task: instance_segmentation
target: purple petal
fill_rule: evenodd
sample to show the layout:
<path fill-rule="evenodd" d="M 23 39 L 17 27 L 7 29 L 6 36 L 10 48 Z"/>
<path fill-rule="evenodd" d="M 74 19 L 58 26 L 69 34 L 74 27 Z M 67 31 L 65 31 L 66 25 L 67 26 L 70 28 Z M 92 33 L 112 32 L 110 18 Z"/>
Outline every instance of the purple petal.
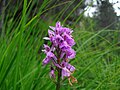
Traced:
<path fill-rule="evenodd" d="M 56 24 L 56 28 L 62 27 L 61 26 L 60 22 L 57 22 Z"/>
<path fill-rule="evenodd" d="M 50 41 L 54 43 L 55 41 L 55 33 L 53 31 L 49 30 L 48 31 L 49 36 L 50 40 Z"/>
<path fill-rule="evenodd" d="M 47 57 L 43 60 L 42 64 L 43 62 L 43 65 L 45 65 L 49 63 L 51 59 Z"/>
<path fill-rule="evenodd" d="M 53 61 L 53 64 L 57 67 L 62 69 L 61 65 L 60 65 Z"/>
<path fill-rule="evenodd" d="M 55 78 L 55 75 L 54 70 L 51 70 L 50 72 L 50 76 L 51 78 Z"/>
<path fill-rule="evenodd" d="M 52 30 L 48 30 L 49 37 L 50 36 L 54 36 L 55 34 Z"/>
<path fill-rule="evenodd" d="M 70 72 L 73 72 L 75 69 L 76 68 L 67 62 L 64 61 L 61 63 L 62 67 L 66 67 Z"/>
<path fill-rule="evenodd" d="M 62 69 L 62 79 L 65 77 L 69 77 L 71 74 L 71 72 L 65 67 L 63 68 Z"/>
<path fill-rule="evenodd" d="M 50 50 L 50 47 L 48 45 L 44 44 L 44 47 L 47 52 L 51 51 Z"/>
<path fill-rule="evenodd" d="M 59 35 L 56 35 L 56 43 L 60 44 L 61 43 L 62 43 L 64 39 Z"/>
<path fill-rule="evenodd" d="M 59 21 L 58 23 L 57 21 L 55 29 L 55 34 L 57 35 L 62 33 L 62 27 Z"/>
<path fill-rule="evenodd" d="M 51 52 L 48 52 L 47 55 L 47 57 L 51 58 L 55 60 L 57 60 L 56 56 Z"/>
<path fill-rule="evenodd" d="M 42 50 L 43 52 L 47 54 L 50 50 L 50 47 L 49 46 L 44 44 L 44 46 L 45 50 Z"/>
<path fill-rule="evenodd" d="M 48 26 L 54 31 L 55 31 L 55 27 L 51 26 Z"/>
<path fill-rule="evenodd" d="M 62 29 L 63 34 L 64 32 L 70 35 L 70 34 L 74 31 L 68 28 L 64 27 Z"/>
<path fill-rule="evenodd" d="M 49 60 L 57 60 L 56 56 L 50 51 L 48 52 L 47 53 L 46 57 L 43 61 L 43 65 L 47 64 L 51 61 Z"/>
<path fill-rule="evenodd" d="M 65 33 L 64 34 L 63 36 L 65 41 L 71 46 L 75 45 L 75 42 L 73 38 L 69 35 Z"/>
<path fill-rule="evenodd" d="M 61 50 L 64 51 L 68 50 L 70 47 L 67 43 L 66 41 L 65 41 L 61 43 L 60 46 Z"/>
<path fill-rule="evenodd" d="M 65 52 L 62 52 L 60 56 L 61 60 L 64 56 L 65 54 Z"/>
<path fill-rule="evenodd" d="M 71 59 L 75 58 L 76 52 L 72 49 L 68 49 L 66 53 L 67 58 Z"/>
<path fill-rule="evenodd" d="M 75 71 L 75 67 L 69 64 L 67 64 L 67 67 L 70 71 L 71 72 Z"/>
<path fill-rule="evenodd" d="M 55 46 L 53 44 L 51 47 L 51 51 L 55 52 L 53 51 L 55 51 Z"/>
<path fill-rule="evenodd" d="M 62 60 L 61 65 L 62 67 L 66 67 L 67 62 L 63 61 Z"/>

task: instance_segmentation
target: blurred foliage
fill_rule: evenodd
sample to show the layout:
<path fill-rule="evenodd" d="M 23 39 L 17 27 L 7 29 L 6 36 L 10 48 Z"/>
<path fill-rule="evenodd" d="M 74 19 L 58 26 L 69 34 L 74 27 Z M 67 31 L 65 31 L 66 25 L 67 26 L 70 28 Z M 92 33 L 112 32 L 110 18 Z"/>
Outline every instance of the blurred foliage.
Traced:
<path fill-rule="evenodd" d="M 120 33 L 119 29 L 109 29 L 106 27 L 99 27 L 93 17 L 85 17 L 84 15 L 86 4 L 84 6 L 85 0 L 55 0 L 6 0 L 5 14 L 4 22 L 1 29 L 5 32 L 4 36 L 0 36 L 0 58 L 1 56 L 0 63 L 0 90 L 55 90 L 55 85 L 52 79 L 49 78 L 49 65 L 44 67 L 42 65 L 42 61 L 45 56 L 43 52 L 41 52 L 43 44 L 48 42 L 43 41 L 43 37 L 47 36 L 47 33 L 49 26 L 54 26 L 59 19 L 63 25 L 73 29 L 73 37 L 77 44 L 73 47 L 76 51 L 76 58 L 69 62 L 76 67 L 76 71 L 73 75 L 78 79 L 78 83 L 70 86 L 67 79 L 64 80 L 64 82 L 61 82 L 61 90 L 119 90 L 120 88 Z M 83 13 L 78 14 L 79 9 L 84 9 Z M 117 25 L 119 26 L 119 22 Z"/>
<path fill-rule="evenodd" d="M 107 27 L 109 29 L 116 29 L 117 24 L 119 20 L 119 18 L 118 18 L 116 13 L 115 12 L 114 7 L 113 9 L 113 4 L 108 1 L 110 0 L 96 0 L 98 1 L 97 5 L 98 3 L 97 8 L 97 10 L 94 14 L 94 20 L 96 21 L 98 29 L 99 28 L 103 28 Z"/>

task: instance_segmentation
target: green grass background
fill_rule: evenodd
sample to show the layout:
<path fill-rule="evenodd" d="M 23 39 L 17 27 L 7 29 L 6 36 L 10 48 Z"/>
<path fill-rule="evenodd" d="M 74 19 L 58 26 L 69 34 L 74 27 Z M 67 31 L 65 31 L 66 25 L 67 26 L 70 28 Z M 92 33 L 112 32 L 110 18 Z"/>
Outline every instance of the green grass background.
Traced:
<path fill-rule="evenodd" d="M 23 8 L 21 17 L 17 19 L 19 19 L 19 21 L 15 21 L 11 16 L 11 20 L 6 18 L 4 25 L 2 29 L 6 31 L 4 35 L 0 37 L 0 90 L 55 90 L 55 85 L 49 77 L 49 70 L 50 72 L 49 65 L 48 65 L 44 67 L 42 65 L 42 61 L 45 57 L 44 53 L 40 51 L 44 43 L 43 37 L 47 36 L 47 31 L 50 25 L 55 25 L 56 21 L 59 21 L 59 17 L 64 13 L 65 9 L 64 7 L 59 14 L 55 15 L 57 16 L 53 19 L 52 15 L 48 20 L 44 20 L 40 18 L 40 14 L 41 15 L 45 12 L 50 10 L 58 6 L 68 3 L 69 2 L 66 2 L 47 8 L 51 0 L 45 0 L 39 8 L 38 13 L 30 18 L 29 17 L 29 16 L 31 9 L 27 7 L 29 7 L 30 3 L 33 3 L 32 0 L 28 1 L 24 0 Z M 67 20 L 67 19 L 73 12 L 77 6 L 73 8 L 73 9 L 63 21 L 60 21 L 63 25 L 73 29 L 74 30 L 73 35 L 77 45 L 73 46 L 77 53 L 76 54 L 76 58 L 72 60 L 71 61 L 70 63 L 76 67 L 76 70 L 73 75 L 77 78 L 78 82 L 72 86 L 69 85 L 68 80 L 65 80 L 65 81 L 61 83 L 61 90 L 120 90 L 120 57 L 119 34 L 119 30 L 109 30 L 105 28 L 101 30 L 93 30 L 94 23 L 89 20 L 90 25 L 88 26 L 87 27 L 84 23 L 81 27 L 76 24 L 82 16 L 82 15 L 74 22 L 72 26 L 69 26 L 63 23 Z M 44 14 L 49 16 L 48 13 Z M 78 3 L 79 7 L 80 3 Z M 15 11 L 13 15 L 16 13 Z M 16 9 L 17 11 L 17 6 Z"/>

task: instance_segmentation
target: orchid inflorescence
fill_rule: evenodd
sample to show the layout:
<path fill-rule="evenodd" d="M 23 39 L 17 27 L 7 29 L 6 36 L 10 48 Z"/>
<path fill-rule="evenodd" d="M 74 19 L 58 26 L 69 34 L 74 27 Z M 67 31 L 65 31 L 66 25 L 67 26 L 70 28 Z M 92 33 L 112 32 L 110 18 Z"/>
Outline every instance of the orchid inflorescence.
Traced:
<path fill-rule="evenodd" d="M 77 79 L 72 76 L 73 72 L 75 71 L 75 67 L 70 64 L 69 63 L 70 59 L 76 58 L 75 57 L 76 53 L 72 48 L 73 45 L 75 45 L 75 42 L 71 34 L 72 34 L 73 30 L 70 29 L 62 26 L 60 23 L 61 22 L 57 22 L 55 27 L 51 26 L 50 25 L 51 30 L 48 30 L 49 37 L 44 37 L 45 40 L 50 40 L 51 43 L 51 47 L 48 47 L 50 46 L 44 44 L 44 48 L 46 49 L 43 50 L 46 55 L 45 59 L 43 61 L 43 65 L 45 65 L 49 63 L 51 64 L 51 66 L 50 77 L 55 79 L 56 78 L 55 71 L 58 71 L 58 69 L 60 70 L 60 74 L 62 77 L 63 80 L 65 78 L 63 77 L 68 77 L 68 79 L 71 86 L 72 84 L 73 83 L 78 81 L 77 80 Z M 72 83 L 70 82 L 72 81 Z"/>

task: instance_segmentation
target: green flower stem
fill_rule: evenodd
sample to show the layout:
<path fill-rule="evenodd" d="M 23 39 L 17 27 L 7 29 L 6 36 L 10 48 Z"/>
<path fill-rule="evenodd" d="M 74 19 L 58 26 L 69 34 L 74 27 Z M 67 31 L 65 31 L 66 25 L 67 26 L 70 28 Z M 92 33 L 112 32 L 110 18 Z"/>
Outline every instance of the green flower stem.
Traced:
<path fill-rule="evenodd" d="M 58 75 L 56 86 L 56 90 L 60 90 L 60 86 L 61 74 L 61 69 L 57 67 Z M 60 58 L 58 58 L 58 64 L 60 64 Z"/>
<path fill-rule="evenodd" d="M 56 86 L 56 90 L 60 90 L 60 86 L 61 74 L 61 69 L 59 68 L 57 68 L 58 72 L 58 76 Z"/>

